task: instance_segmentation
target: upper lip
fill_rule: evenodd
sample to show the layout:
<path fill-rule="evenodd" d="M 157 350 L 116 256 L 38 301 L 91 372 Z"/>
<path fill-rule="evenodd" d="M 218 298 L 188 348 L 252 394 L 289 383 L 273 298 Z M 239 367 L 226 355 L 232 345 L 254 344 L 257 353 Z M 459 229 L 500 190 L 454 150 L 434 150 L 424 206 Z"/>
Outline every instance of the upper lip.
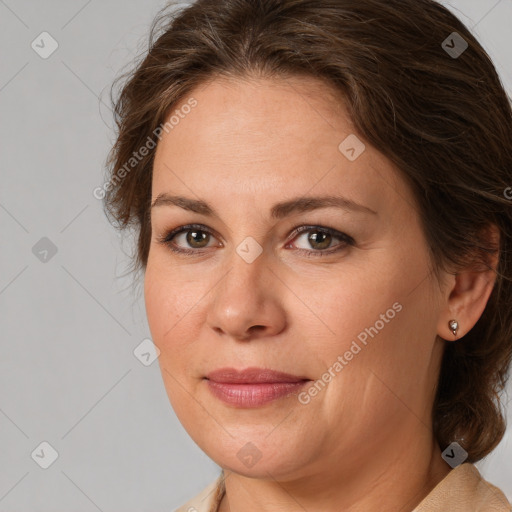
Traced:
<path fill-rule="evenodd" d="M 292 383 L 310 380 L 307 377 L 294 375 L 288 373 L 262 368 L 253 367 L 242 370 L 238 370 L 233 368 L 220 368 L 209 373 L 206 378 L 215 382 L 222 383 L 236 384 L 253 383 L 282 383 L 280 382 Z"/>

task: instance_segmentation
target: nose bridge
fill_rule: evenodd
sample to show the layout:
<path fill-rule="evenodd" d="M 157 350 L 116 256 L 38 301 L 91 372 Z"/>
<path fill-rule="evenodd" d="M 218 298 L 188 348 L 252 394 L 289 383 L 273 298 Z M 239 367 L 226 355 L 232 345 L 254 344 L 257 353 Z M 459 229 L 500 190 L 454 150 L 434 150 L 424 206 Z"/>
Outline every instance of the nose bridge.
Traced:
<path fill-rule="evenodd" d="M 229 275 L 236 274 L 251 279 L 251 276 L 259 274 L 264 270 L 263 266 L 268 264 L 268 255 L 264 253 L 264 245 L 268 248 L 268 243 L 264 240 L 266 227 L 266 222 L 256 204 L 254 204 L 254 196 L 244 196 L 242 200 L 234 202 L 231 206 L 231 218 L 238 219 L 232 227 L 229 246 L 230 248 L 228 259 L 228 266 L 231 270 Z M 251 217 L 254 221 L 250 221 Z"/>
<path fill-rule="evenodd" d="M 247 301 L 246 293 L 253 292 L 249 294 L 254 299 L 260 292 L 259 288 L 263 283 L 263 278 L 266 268 L 269 264 L 268 255 L 264 251 L 263 246 L 252 237 L 248 236 L 243 239 L 239 244 L 234 246 L 228 258 L 228 272 L 223 279 L 224 283 L 219 283 L 224 291 L 232 295 L 239 295 Z"/>

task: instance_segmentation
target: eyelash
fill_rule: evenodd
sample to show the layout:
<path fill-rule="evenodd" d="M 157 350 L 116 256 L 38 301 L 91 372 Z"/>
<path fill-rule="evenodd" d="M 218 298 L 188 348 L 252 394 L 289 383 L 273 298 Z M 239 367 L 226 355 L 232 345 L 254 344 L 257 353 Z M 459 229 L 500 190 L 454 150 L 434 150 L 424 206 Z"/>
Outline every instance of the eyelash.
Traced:
<path fill-rule="evenodd" d="M 348 246 L 352 246 L 356 244 L 353 238 L 346 234 L 333 229 L 321 226 L 302 225 L 293 228 L 293 240 L 300 234 L 310 231 L 323 233 L 331 235 L 343 241 L 337 248 L 326 250 L 318 250 L 296 249 L 299 253 L 309 257 L 321 257 L 336 253 L 344 249 Z M 178 249 L 172 241 L 178 234 L 194 230 L 201 231 L 215 237 L 213 232 L 209 230 L 206 226 L 198 224 L 192 224 L 179 227 L 166 233 L 162 236 L 157 238 L 157 242 L 162 244 L 169 248 L 173 252 L 181 254 L 194 255 L 203 252 L 203 249 Z"/>

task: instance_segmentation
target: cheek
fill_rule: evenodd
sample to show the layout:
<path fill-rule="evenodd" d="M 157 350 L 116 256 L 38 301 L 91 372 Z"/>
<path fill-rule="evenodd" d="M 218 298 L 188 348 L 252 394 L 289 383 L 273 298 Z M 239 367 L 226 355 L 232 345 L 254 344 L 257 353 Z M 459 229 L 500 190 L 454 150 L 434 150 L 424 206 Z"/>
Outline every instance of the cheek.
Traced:
<path fill-rule="evenodd" d="M 168 285 L 167 280 L 163 277 L 161 273 L 157 272 L 154 266 L 148 263 L 147 269 L 145 275 L 144 290 L 146 313 L 150 330 L 153 338 L 153 342 L 162 350 L 163 341 L 166 336 L 166 333 L 177 320 L 178 312 L 174 306 L 176 303 L 176 292 L 175 287 Z"/>
<path fill-rule="evenodd" d="M 365 268 L 352 268 L 326 279 L 322 289 L 309 290 L 308 297 L 308 304 L 310 308 L 325 324 L 324 332 L 327 339 L 332 341 L 326 344 L 326 349 L 347 350 L 352 340 L 362 333 L 363 339 L 365 330 L 373 326 L 377 322 L 378 331 L 384 331 L 391 322 L 395 322 L 399 315 L 395 310 L 400 307 L 392 305 L 403 300 L 400 279 L 393 278 L 393 269 L 389 267 L 369 270 Z M 390 322 L 382 324 L 381 314 Z"/>
<path fill-rule="evenodd" d="M 328 307 L 324 311 L 326 321 L 337 334 L 337 343 L 324 344 L 321 358 L 327 367 L 332 366 L 341 354 L 344 362 L 326 396 L 334 404 L 344 404 L 338 410 L 352 411 L 370 431 L 377 426 L 373 417 L 393 413 L 396 418 L 409 416 L 412 409 L 418 418 L 422 417 L 431 383 L 432 347 L 435 339 L 436 309 L 432 300 L 432 280 L 425 278 L 426 268 L 418 268 L 417 264 L 399 265 L 384 265 L 381 272 L 344 282 L 344 291 L 329 296 Z"/>
<path fill-rule="evenodd" d="M 193 311 L 194 297 L 192 291 L 176 277 L 175 273 L 171 272 L 157 262 L 148 260 L 144 283 L 144 290 L 146 314 L 153 341 L 163 354 L 167 351 L 171 345 L 175 347 L 180 344 L 179 332 L 188 321 L 188 317 Z"/>
<path fill-rule="evenodd" d="M 144 291 L 146 314 L 153 342 L 160 351 L 158 361 L 167 394 L 173 409 L 183 422 L 193 410 L 188 411 L 187 404 L 190 410 L 190 394 L 193 390 L 189 388 L 190 361 L 194 359 L 194 343 L 195 333 L 189 329 L 194 329 L 192 317 L 194 312 L 192 305 L 197 301 L 190 292 L 184 293 L 185 284 L 179 281 L 174 273 L 170 272 L 166 266 L 160 265 L 153 260 L 148 260 L 144 281 Z"/>
<path fill-rule="evenodd" d="M 157 257 L 148 260 L 144 283 L 144 290 L 146 314 L 153 342 L 160 349 L 159 361 L 161 366 L 174 374 L 189 377 L 195 375 L 196 368 L 190 363 L 201 361 L 201 351 L 198 347 L 201 338 L 200 333 L 204 319 L 204 311 L 202 307 L 208 298 L 205 294 L 212 285 L 204 279 L 198 279 L 197 274 L 187 274 L 178 268 L 171 268 L 168 261 L 162 261 Z"/>
<path fill-rule="evenodd" d="M 422 370 L 421 365 L 427 363 L 435 333 L 435 312 L 431 300 L 431 279 L 424 279 L 428 273 L 428 262 L 420 258 L 407 258 L 405 252 L 387 250 L 377 264 L 353 267 L 329 281 L 322 294 L 319 289 L 310 292 L 308 302 L 324 323 L 316 322 L 322 326 L 325 337 L 315 347 L 315 352 L 326 368 L 334 364 L 338 356 L 343 356 L 348 350 L 349 367 L 367 366 L 376 370 L 380 368 L 387 378 L 393 379 L 411 373 L 404 369 Z M 403 369 L 396 373 L 396 367 Z"/>

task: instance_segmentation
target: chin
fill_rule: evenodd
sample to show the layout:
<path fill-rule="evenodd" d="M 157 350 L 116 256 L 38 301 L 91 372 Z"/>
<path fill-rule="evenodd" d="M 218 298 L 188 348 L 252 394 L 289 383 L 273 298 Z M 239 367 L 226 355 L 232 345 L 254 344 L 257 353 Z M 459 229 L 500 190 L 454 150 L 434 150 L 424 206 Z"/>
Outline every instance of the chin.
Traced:
<path fill-rule="evenodd" d="M 304 448 L 307 444 L 305 439 L 295 439 L 285 432 L 269 434 L 273 427 L 262 429 L 251 429 L 247 425 L 231 437 L 225 430 L 220 438 L 217 431 L 207 438 L 200 434 L 198 438 L 192 437 L 198 446 L 218 465 L 227 470 L 232 471 L 247 477 L 267 479 L 270 477 L 285 480 L 293 475 L 297 475 L 300 470 L 304 468 L 308 461 L 308 455 Z"/>

